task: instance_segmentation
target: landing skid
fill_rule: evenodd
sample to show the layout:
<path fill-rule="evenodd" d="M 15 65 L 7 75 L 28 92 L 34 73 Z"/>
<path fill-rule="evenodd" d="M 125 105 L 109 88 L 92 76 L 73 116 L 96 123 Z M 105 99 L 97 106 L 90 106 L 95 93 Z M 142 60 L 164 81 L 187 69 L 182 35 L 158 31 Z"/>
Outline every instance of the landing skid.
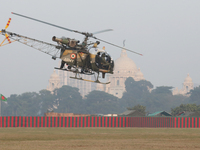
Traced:
<path fill-rule="evenodd" d="M 75 77 L 69 77 L 73 79 L 80 80 L 90 82 L 104 84 L 109 84 L 110 82 L 103 83 L 98 80 L 99 76 L 99 72 L 96 80 L 96 81 L 85 79 L 83 79 L 83 78 L 79 76 L 79 74 L 93 75 L 95 76 L 95 74 L 93 73 L 88 74 L 79 72 L 78 70 L 74 71 L 66 69 L 58 68 L 55 67 L 55 69 L 66 71 L 68 71 L 72 72 L 76 74 Z M 79 77 L 76 76 L 78 75 Z"/>
<path fill-rule="evenodd" d="M 111 82 L 103 83 L 98 80 L 94 81 L 93 80 L 89 80 L 81 78 L 75 77 L 70 77 L 70 78 L 84 81 L 96 83 L 105 84 L 109 84 Z"/>
<path fill-rule="evenodd" d="M 54 69 L 63 70 L 63 71 L 67 71 L 75 73 L 78 73 L 75 71 L 70 70 L 66 69 L 58 68 L 55 67 Z M 83 73 L 85 72 L 81 73 L 83 72 L 78 72 L 79 74 L 92 75 L 95 73 Z"/>

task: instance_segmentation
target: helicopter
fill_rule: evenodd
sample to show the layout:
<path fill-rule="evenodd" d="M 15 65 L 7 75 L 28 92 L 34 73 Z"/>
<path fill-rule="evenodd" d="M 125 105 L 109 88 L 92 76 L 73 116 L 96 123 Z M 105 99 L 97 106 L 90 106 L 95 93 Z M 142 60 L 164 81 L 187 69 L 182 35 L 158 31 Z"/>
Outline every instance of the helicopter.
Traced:
<path fill-rule="evenodd" d="M 0 32 L 5 38 L 0 45 L 0 47 L 11 43 L 17 41 L 21 43 L 26 45 L 52 56 L 52 59 L 56 60 L 57 58 L 61 59 L 61 64 L 59 68 L 55 67 L 55 69 L 66 71 L 69 71 L 75 73 L 75 76 L 69 78 L 80 80 L 98 83 L 104 84 L 108 84 L 111 82 L 102 83 L 104 82 L 99 81 L 99 74 L 102 73 L 102 78 L 105 78 L 105 74 L 108 73 L 113 74 L 114 66 L 114 61 L 109 54 L 105 50 L 105 46 L 103 49 L 99 49 L 98 46 L 100 43 L 100 41 L 111 45 L 120 48 L 122 48 L 135 54 L 142 55 L 142 54 L 136 52 L 114 44 L 98 38 L 93 35 L 105 32 L 112 31 L 112 29 L 108 29 L 99 31 L 94 33 L 82 32 L 75 30 L 70 29 L 53 24 L 43 21 L 26 16 L 16 13 L 12 12 L 12 14 L 25 18 L 49 25 L 54 27 L 84 35 L 84 40 L 81 42 L 78 40 L 66 37 L 59 38 L 55 36 L 52 37 L 52 40 L 58 44 L 56 45 L 35 39 L 7 31 L 6 30 L 11 22 L 11 18 L 9 18 L 8 22 L 5 28 L 0 31 Z M 84 79 L 80 76 L 81 74 L 90 75 L 95 75 L 95 80 L 90 80 Z M 95 42 L 89 40 L 90 37 L 96 40 Z M 8 43 L 4 43 L 7 39 Z"/>

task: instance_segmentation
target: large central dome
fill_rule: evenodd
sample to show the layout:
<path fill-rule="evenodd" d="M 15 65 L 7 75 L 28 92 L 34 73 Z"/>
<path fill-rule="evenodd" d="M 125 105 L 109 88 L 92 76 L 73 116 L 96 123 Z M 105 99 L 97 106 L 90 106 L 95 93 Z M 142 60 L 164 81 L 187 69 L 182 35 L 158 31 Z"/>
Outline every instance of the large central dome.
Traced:
<path fill-rule="evenodd" d="M 133 73 L 138 71 L 138 70 L 135 63 L 134 62 L 134 61 L 127 56 L 126 50 L 122 50 L 120 58 L 116 59 L 115 62 L 114 72 L 117 73 L 129 71 Z"/>
<path fill-rule="evenodd" d="M 139 68 L 138 70 L 136 66 L 136 65 L 133 60 L 130 59 L 127 55 L 126 50 L 123 49 L 121 53 L 121 57 L 115 60 L 114 70 L 114 74 L 110 74 L 109 77 L 110 84 L 107 84 L 106 87 L 106 92 L 115 96 L 119 98 L 121 98 L 122 97 L 124 92 L 126 91 L 125 86 L 125 82 L 128 77 L 132 77 L 135 81 L 145 80 L 143 75 Z"/>

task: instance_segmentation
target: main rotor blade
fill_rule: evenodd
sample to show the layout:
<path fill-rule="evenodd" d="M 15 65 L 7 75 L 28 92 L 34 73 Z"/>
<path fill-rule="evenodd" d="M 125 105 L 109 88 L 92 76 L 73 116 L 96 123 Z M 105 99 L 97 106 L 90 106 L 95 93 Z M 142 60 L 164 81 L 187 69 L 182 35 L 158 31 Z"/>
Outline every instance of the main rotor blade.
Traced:
<path fill-rule="evenodd" d="M 113 31 L 113 29 L 107 29 L 99 31 L 92 33 L 93 34 L 97 34 L 110 31 Z"/>
<path fill-rule="evenodd" d="M 142 54 L 136 52 L 125 48 L 111 43 L 100 39 L 95 37 L 93 37 L 93 38 L 106 43 L 119 48 L 124 49 L 133 53 L 143 56 Z"/>
<path fill-rule="evenodd" d="M 12 14 L 23 17 L 29 19 L 39 22 L 52 26 L 63 29 L 69 31 L 73 32 L 80 33 L 82 34 L 83 33 L 75 30 L 73 30 L 63 27 L 53 24 L 43 21 L 36 19 L 26 16 L 12 12 L 11 11 Z"/>

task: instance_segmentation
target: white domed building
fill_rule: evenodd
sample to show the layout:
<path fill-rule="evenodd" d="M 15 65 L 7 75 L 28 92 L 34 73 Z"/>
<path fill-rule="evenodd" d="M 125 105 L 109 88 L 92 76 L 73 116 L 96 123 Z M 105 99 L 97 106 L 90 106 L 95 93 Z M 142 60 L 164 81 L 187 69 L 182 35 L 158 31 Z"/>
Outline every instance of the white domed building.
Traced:
<path fill-rule="evenodd" d="M 174 94 L 172 95 L 176 95 L 180 94 L 185 96 L 189 96 L 189 94 L 187 94 L 189 91 L 194 89 L 194 85 L 192 79 L 189 75 L 188 73 L 187 76 L 184 81 L 183 86 L 183 88 L 179 90 L 178 88 L 175 88 L 172 93 Z"/>
<path fill-rule="evenodd" d="M 119 58 L 115 60 L 114 69 L 114 74 L 109 74 L 108 77 L 108 81 L 110 81 L 110 84 L 107 84 L 105 88 L 105 92 L 106 92 L 115 96 L 119 98 L 121 98 L 122 97 L 124 92 L 125 92 L 125 82 L 128 77 L 130 77 L 135 78 L 133 79 L 137 81 L 141 80 L 145 80 L 143 74 L 140 69 L 139 70 L 133 60 L 128 57 L 126 52 L 127 51 L 123 49 Z"/>
<path fill-rule="evenodd" d="M 59 76 L 58 75 L 54 69 L 54 71 L 52 75 L 51 74 L 49 81 L 49 85 L 47 86 L 47 90 L 51 91 L 52 94 L 53 92 L 53 90 L 57 88 L 60 88 L 61 87 L 60 80 Z"/>

